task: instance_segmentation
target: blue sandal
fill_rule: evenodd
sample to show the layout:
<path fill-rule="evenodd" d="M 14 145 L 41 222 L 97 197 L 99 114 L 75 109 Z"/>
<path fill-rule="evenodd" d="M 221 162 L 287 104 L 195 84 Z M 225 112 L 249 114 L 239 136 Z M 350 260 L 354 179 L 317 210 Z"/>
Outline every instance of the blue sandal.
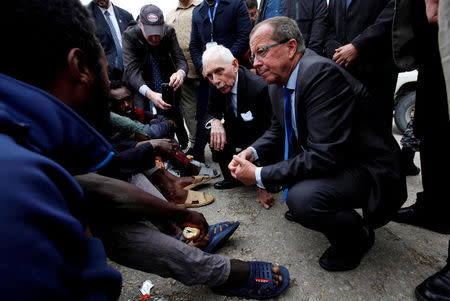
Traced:
<path fill-rule="evenodd" d="M 282 293 L 287 287 L 289 283 L 289 271 L 284 267 L 279 265 L 280 273 L 284 281 L 276 287 L 274 285 L 274 281 L 272 275 L 271 263 L 265 262 L 251 261 L 250 264 L 250 276 L 246 285 L 243 287 L 236 289 L 232 289 L 220 287 L 214 287 L 212 288 L 215 293 L 228 296 L 232 296 L 255 299 L 266 299 L 275 297 Z"/>
<path fill-rule="evenodd" d="M 224 244 L 240 225 L 239 221 L 234 222 L 230 222 L 226 222 L 218 223 L 219 224 L 210 225 L 210 229 L 209 233 L 210 237 L 209 244 L 202 251 L 209 253 L 214 253 L 218 248 Z"/>

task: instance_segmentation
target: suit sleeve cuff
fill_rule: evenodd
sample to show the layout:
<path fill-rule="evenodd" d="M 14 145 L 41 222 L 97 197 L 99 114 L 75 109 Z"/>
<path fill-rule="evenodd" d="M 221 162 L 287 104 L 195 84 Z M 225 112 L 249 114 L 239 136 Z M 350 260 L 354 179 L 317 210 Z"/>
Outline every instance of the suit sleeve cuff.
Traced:
<path fill-rule="evenodd" d="M 184 79 L 186 76 L 186 72 L 184 70 L 180 69 L 177 71 L 181 71 L 184 75 Z"/>
<path fill-rule="evenodd" d="M 251 146 L 248 148 L 251 148 L 253 150 L 255 161 L 259 159 L 258 153 L 257 152 L 255 148 Z"/>
<path fill-rule="evenodd" d="M 265 189 L 265 187 L 262 182 L 261 175 L 261 173 L 262 167 L 257 167 L 255 171 L 255 177 L 257 182 L 257 186 L 262 189 Z"/>
<path fill-rule="evenodd" d="M 151 89 L 146 85 L 145 84 L 143 85 L 139 88 L 139 93 L 145 97 L 146 97 L 146 92 Z"/>
<path fill-rule="evenodd" d="M 210 128 L 211 130 L 211 122 L 214 120 L 219 120 L 217 119 L 214 118 L 210 119 L 207 123 L 206 121 L 205 128 L 209 130 Z"/>

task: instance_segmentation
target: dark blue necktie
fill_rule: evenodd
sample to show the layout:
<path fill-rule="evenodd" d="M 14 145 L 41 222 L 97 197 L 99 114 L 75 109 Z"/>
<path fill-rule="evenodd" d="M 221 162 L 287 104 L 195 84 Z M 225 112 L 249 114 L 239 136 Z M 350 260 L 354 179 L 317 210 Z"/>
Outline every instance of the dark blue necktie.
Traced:
<path fill-rule="evenodd" d="M 348 8 L 352 0 L 346 0 L 346 13 L 348 10 Z"/>
<path fill-rule="evenodd" d="M 162 83 L 162 79 L 158 63 L 153 56 L 149 53 L 149 57 L 150 63 L 152 69 L 153 81 L 153 90 L 156 92 L 161 93 L 162 91 L 162 87 L 161 89 Z"/>
<path fill-rule="evenodd" d="M 287 160 L 289 157 L 289 146 L 292 136 L 293 131 L 291 113 L 292 112 L 291 101 L 292 90 L 287 88 L 284 88 L 284 109 L 285 137 L 285 141 L 284 160 Z M 285 202 L 287 197 L 288 188 L 287 187 L 284 191 L 282 201 Z"/>
<path fill-rule="evenodd" d="M 117 53 L 116 64 L 117 62 L 117 68 L 121 70 L 123 70 L 122 51 L 121 45 L 120 44 L 119 39 L 117 36 L 117 34 L 112 22 L 110 13 L 107 11 L 104 12 L 104 13 L 106 17 L 106 20 L 110 29 L 110 31 L 112 35 L 116 49 Z"/>

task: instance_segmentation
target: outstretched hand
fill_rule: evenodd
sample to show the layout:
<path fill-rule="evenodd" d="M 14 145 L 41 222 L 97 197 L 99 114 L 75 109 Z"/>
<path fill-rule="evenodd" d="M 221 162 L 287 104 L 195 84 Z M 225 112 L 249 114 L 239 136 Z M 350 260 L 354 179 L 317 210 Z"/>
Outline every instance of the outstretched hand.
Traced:
<path fill-rule="evenodd" d="M 236 179 L 240 181 L 246 185 L 250 185 L 258 183 L 256 181 L 255 173 L 256 167 L 254 164 L 247 160 L 239 157 L 239 156 L 234 155 L 232 160 L 228 166 L 231 172 L 231 175 Z"/>
<path fill-rule="evenodd" d="M 169 110 L 172 106 L 164 101 L 162 98 L 162 94 L 160 93 L 149 90 L 146 93 L 146 97 L 153 102 L 153 103 L 156 107 L 161 109 L 164 110 Z"/>
<path fill-rule="evenodd" d="M 151 143 L 154 150 L 156 154 L 166 158 L 175 156 L 178 146 L 174 143 L 172 143 L 170 139 L 152 139 L 148 142 Z"/>

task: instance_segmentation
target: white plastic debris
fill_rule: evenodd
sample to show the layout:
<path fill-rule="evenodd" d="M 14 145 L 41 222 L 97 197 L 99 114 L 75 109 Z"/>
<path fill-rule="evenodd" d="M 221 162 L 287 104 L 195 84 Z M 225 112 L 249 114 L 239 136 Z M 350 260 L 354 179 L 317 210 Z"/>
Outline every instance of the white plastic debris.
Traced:
<path fill-rule="evenodd" d="M 148 280 L 144 281 L 141 289 L 140 290 L 142 294 L 142 295 L 146 295 L 146 294 L 150 295 L 150 293 L 151 289 L 155 286 L 154 285 L 151 280 Z"/>

